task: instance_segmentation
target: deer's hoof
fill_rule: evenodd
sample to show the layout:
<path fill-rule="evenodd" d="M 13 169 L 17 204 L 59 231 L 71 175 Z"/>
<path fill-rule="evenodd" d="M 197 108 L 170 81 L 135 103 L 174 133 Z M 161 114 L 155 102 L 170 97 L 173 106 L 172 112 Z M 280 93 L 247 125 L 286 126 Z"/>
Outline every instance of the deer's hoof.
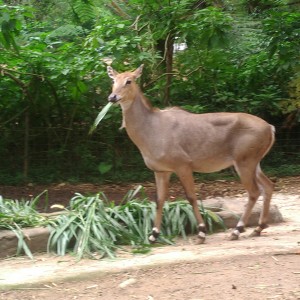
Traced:
<path fill-rule="evenodd" d="M 239 236 L 234 234 L 231 234 L 229 238 L 230 241 L 238 240 L 239 238 Z"/>
<path fill-rule="evenodd" d="M 238 240 L 239 238 L 240 232 L 238 230 L 234 230 L 231 234 L 229 238 L 230 241 Z"/>
<path fill-rule="evenodd" d="M 149 239 L 150 243 L 154 243 L 156 242 L 158 237 L 159 237 L 159 231 L 155 226 L 152 230 L 152 232 L 150 236 L 149 235 Z"/>
<path fill-rule="evenodd" d="M 249 236 L 250 237 L 257 237 L 261 236 L 261 231 L 255 229 Z"/>
<path fill-rule="evenodd" d="M 205 243 L 206 236 L 205 233 L 200 231 L 200 233 L 199 231 L 197 238 L 198 236 L 197 244 L 201 244 Z"/>
<path fill-rule="evenodd" d="M 203 238 L 204 237 L 199 237 L 198 235 L 197 244 L 204 244 L 205 242 L 205 237 Z"/>
<path fill-rule="evenodd" d="M 149 238 L 148 237 L 150 243 L 153 244 L 158 240 L 152 235 L 150 235 Z"/>

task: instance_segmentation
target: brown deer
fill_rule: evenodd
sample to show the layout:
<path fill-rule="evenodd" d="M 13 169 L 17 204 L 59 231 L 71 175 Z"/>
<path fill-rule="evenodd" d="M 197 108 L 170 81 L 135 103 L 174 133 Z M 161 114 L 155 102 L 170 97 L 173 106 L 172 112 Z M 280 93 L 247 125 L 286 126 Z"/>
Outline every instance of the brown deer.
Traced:
<path fill-rule="evenodd" d="M 151 242 L 155 242 L 159 235 L 162 217 L 163 206 L 168 194 L 169 180 L 172 173 L 176 173 L 180 180 L 188 200 L 192 206 L 198 225 L 198 231 L 199 243 L 204 243 L 206 235 L 206 228 L 198 207 L 194 184 L 193 172 L 201 172 L 206 173 L 215 172 L 233 166 L 239 175 L 242 183 L 248 193 L 248 202 L 244 212 L 231 236 L 232 240 L 238 239 L 239 235 L 243 232 L 253 208 L 259 196 L 263 194 L 263 207 L 260 217 L 258 226 L 250 236 L 259 236 L 262 230 L 267 227 L 268 215 L 273 188 L 273 184 L 260 169 L 260 162 L 273 145 L 275 132 L 274 127 L 258 117 L 244 113 L 215 113 L 195 114 L 175 107 L 162 110 L 153 107 L 134 81 L 142 75 L 143 64 L 133 72 L 117 73 L 111 66 L 107 68 L 108 74 L 113 80 L 113 88 L 108 100 L 114 103 L 119 103 L 122 109 L 123 121 L 122 123 L 131 139 L 139 149 L 148 168 L 154 171 L 157 191 L 157 211 L 152 232 L 149 238 Z"/>

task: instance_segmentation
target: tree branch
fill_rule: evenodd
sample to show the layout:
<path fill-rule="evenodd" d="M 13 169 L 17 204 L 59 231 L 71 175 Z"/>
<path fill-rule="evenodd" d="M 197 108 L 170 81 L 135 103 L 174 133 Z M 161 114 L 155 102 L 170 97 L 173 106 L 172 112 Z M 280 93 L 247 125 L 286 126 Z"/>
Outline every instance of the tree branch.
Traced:
<path fill-rule="evenodd" d="M 22 89 L 22 90 L 26 90 L 27 89 L 27 85 L 18 78 L 14 76 L 14 75 L 9 72 L 13 71 L 14 72 L 14 70 L 10 70 L 5 68 L 1 65 L 0 66 L 0 71 L 3 76 L 5 75 L 10 78 L 18 84 Z M 15 71 L 17 74 L 18 72 Z"/>
<path fill-rule="evenodd" d="M 182 74 L 179 72 L 164 73 L 160 75 L 153 80 L 148 83 L 145 85 L 144 86 L 145 88 L 151 85 L 157 81 L 161 78 L 165 76 L 171 75 L 183 77 L 188 77 L 199 70 L 203 68 L 202 66 L 198 66 L 198 67 L 186 74 Z"/>

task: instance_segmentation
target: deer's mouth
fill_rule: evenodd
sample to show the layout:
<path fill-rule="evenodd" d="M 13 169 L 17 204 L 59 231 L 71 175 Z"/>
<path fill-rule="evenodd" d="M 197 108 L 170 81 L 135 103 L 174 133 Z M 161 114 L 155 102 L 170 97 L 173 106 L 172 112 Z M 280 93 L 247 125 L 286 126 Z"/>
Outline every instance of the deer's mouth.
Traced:
<path fill-rule="evenodd" d="M 116 103 L 122 99 L 121 97 L 116 94 L 113 93 L 109 95 L 108 100 L 109 102 Z"/>

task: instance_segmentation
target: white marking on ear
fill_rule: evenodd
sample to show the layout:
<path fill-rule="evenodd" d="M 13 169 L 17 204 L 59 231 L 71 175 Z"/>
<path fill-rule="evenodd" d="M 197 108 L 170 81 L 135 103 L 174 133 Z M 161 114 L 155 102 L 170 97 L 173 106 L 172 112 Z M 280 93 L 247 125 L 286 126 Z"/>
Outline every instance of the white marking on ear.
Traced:
<path fill-rule="evenodd" d="M 140 77 L 142 74 L 143 69 L 144 65 L 142 64 L 141 66 L 137 68 L 134 72 L 134 75 L 136 79 Z"/>
<path fill-rule="evenodd" d="M 116 72 L 111 66 L 107 66 L 107 70 L 108 76 L 113 79 L 114 79 L 117 74 L 118 76 L 118 72 Z"/>

